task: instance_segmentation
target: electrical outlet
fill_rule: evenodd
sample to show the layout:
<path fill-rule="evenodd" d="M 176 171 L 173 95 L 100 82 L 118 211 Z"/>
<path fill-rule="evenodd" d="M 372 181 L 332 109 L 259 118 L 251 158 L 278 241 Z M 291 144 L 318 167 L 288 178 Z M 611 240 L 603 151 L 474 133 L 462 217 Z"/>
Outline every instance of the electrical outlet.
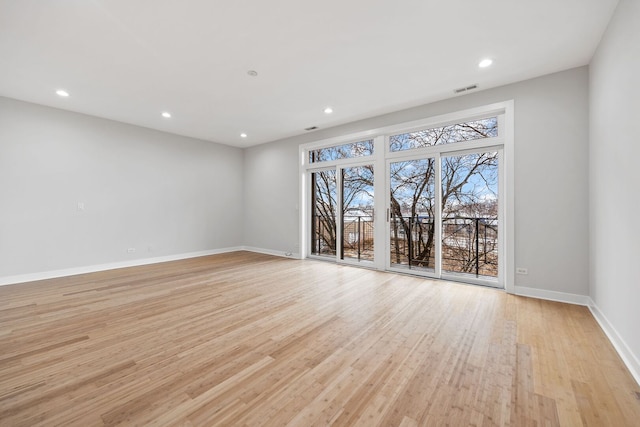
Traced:
<path fill-rule="evenodd" d="M 528 275 L 528 269 L 526 268 L 517 267 L 516 270 L 516 274 L 524 275 Z"/>
<path fill-rule="evenodd" d="M 135 253 L 136 251 L 136 249 L 134 248 L 128 248 L 127 251 L 129 253 Z"/>

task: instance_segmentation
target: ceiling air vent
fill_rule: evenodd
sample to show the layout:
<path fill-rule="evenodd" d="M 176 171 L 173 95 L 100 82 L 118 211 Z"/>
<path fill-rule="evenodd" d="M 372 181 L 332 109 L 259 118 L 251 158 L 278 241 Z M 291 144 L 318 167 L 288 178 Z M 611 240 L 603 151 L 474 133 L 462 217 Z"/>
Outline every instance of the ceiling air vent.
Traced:
<path fill-rule="evenodd" d="M 472 90 L 477 89 L 478 85 L 476 84 L 456 89 L 454 91 L 455 94 L 461 93 Z"/>
<path fill-rule="evenodd" d="M 310 131 L 318 129 L 318 127 L 316 126 L 312 126 L 304 129 L 306 131 Z"/>

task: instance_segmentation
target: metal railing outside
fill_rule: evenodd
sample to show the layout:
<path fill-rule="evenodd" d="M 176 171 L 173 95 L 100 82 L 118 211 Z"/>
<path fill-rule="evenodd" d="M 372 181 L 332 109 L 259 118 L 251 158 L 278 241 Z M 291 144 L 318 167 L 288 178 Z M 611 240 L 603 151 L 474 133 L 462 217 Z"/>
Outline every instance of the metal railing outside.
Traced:
<path fill-rule="evenodd" d="M 373 219 L 369 216 L 345 216 L 343 218 L 343 234 L 342 257 L 357 258 L 359 261 L 363 259 L 369 260 L 373 260 L 374 244 L 374 230 Z"/>
<path fill-rule="evenodd" d="M 498 263 L 498 222 L 496 218 L 488 217 L 452 217 L 442 219 L 442 270 L 447 272 L 473 274 L 477 277 L 484 276 L 497 277 Z M 390 219 L 391 260 L 393 265 L 404 265 L 410 268 L 420 268 L 433 269 L 435 264 L 434 222 L 432 218 L 417 216 L 413 217 L 407 216 L 400 217 L 392 215 Z M 371 216 L 353 215 L 344 215 L 341 259 L 350 258 L 360 260 L 373 260 L 374 244 L 374 225 Z M 319 215 L 313 218 L 313 228 L 312 253 L 316 255 L 336 256 L 336 226 L 334 221 Z"/>
<path fill-rule="evenodd" d="M 442 219 L 442 270 L 448 272 L 474 274 L 478 277 L 483 276 L 497 277 L 498 249 L 498 223 L 496 218 L 484 217 L 453 217 Z M 434 221 L 431 217 L 407 216 L 400 217 L 391 215 L 391 258 L 393 264 L 405 265 L 411 268 L 422 268 L 433 269 L 435 265 Z"/>
<path fill-rule="evenodd" d="M 344 215 L 342 231 L 343 236 L 342 243 L 342 258 L 353 258 L 359 260 L 373 260 L 374 244 L 374 228 L 372 216 L 352 215 Z M 336 230 L 335 221 L 331 218 L 327 218 L 321 215 L 318 215 L 313 217 L 312 232 L 312 253 L 316 255 L 336 256 Z"/>

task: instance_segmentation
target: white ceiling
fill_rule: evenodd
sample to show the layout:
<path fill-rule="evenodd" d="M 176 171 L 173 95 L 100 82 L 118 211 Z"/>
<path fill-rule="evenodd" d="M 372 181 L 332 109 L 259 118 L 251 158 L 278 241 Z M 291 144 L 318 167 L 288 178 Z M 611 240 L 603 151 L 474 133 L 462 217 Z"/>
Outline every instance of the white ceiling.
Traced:
<path fill-rule="evenodd" d="M 332 0 L 316 1 L 294 0 L 64 0 L 0 0 L 0 95 L 235 146 L 245 147 L 304 133 L 304 128 L 314 126 L 325 128 L 454 96 L 453 89 L 478 83 L 480 90 L 588 64 L 618 0 Z M 477 67 L 480 58 L 493 57 L 495 63 L 485 70 Z M 64 87 L 72 95 L 64 100 L 53 92 Z M 333 106 L 334 114 L 323 114 L 325 106 Z M 172 119 L 161 118 L 162 111 L 172 112 Z M 257 70 L 258 77 L 249 77 L 247 70 Z"/>

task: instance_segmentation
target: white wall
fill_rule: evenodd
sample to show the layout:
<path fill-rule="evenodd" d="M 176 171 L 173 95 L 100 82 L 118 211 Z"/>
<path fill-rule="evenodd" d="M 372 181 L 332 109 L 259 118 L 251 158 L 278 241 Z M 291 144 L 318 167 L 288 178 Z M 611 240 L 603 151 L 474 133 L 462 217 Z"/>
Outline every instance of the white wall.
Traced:
<path fill-rule="evenodd" d="M 588 295 L 587 140 L 588 136 L 587 67 L 572 70 L 477 93 L 242 150 L 0 97 L 0 278 L 10 276 L 243 246 L 277 252 L 299 252 L 298 175 L 298 144 L 409 121 L 511 99 L 515 99 L 516 266 L 529 268 L 529 276 L 516 276 L 517 286 L 580 295 Z M 86 211 L 77 211 L 77 202 L 85 202 Z M 136 253 L 126 253 L 129 247 L 136 247 Z"/>
<path fill-rule="evenodd" d="M 516 276 L 516 286 L 587 296 L 588 289 L 588 68 L 583 67 L 414 108 L 251 148 L 245 150 L 245 180 L 244 197 L 245 245 L 281 252 L 297 252 L 299 221 L 296 209 L 298 201 L 298 146 L 303 143 L 433 116 L 511 99 L 515 100 L 515 205 L 516 239 L 515 258 L 517 267 L 528 267 L 529 276 Z"/>
<path fill-rule="evenodd" d="M 242 244 L 241 212 L 242 206 L 242 150 L 111 121 L 0 97 L 0 278 L 10 276 L 128 261 L 238 246 Z M 78 202 L 85 203 L 85 211 L 77 210 Z M 128 253 L 127 248 L 136 248 L 136 253 Z"/>
<path fill-rule="evenodd" d="M 604 325 L 630 367 L 635 371 L 636 378 L 640 383 L 640 219 L 640 162 L 640 86 L 638 80 L 640 76 L 640 2 L 636 0 L 621 0 L 590 66 L 590 291 L 590 295 L 596 305 L 596 311 L 604 320 Z"/>
<path fill-rule="evenodd" d="M 244 195 L 244 244 L 250 248 L 282 254 L 287 253 L 295 254 L 299 252 L 298 244 L 299 240 L 298 235 L 299 214 L 298 209 L 299 181 L 298 170 L 298 145 L 289 141 L 285 141 L 259 145 L 245 150 L 244 155 L 245 184 Z"/>

